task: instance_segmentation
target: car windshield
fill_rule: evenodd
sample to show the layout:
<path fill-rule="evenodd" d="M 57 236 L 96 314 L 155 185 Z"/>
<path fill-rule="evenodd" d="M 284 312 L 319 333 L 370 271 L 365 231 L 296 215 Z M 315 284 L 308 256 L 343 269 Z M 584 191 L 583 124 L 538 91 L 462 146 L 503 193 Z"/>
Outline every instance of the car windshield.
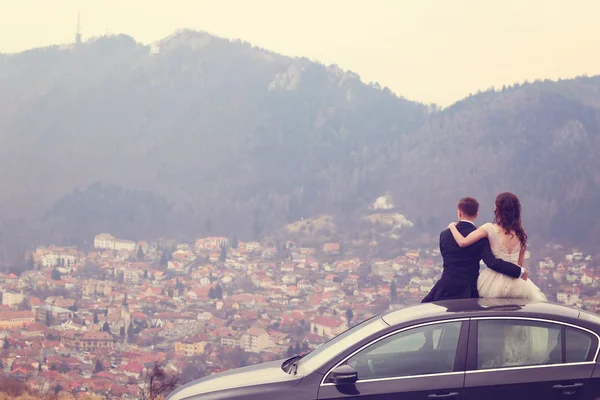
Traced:
<path fill-rule="evenodd" d="M 353 344 L 365 337 L 389 327 L 382 319 L 381 316 L 377 315 L 366 320 L 354 326 L 320 346 L 299 360 L 298 367 L 298 374 L 305 375 L 316 370 L 328 361 L 342 352 Z"/>

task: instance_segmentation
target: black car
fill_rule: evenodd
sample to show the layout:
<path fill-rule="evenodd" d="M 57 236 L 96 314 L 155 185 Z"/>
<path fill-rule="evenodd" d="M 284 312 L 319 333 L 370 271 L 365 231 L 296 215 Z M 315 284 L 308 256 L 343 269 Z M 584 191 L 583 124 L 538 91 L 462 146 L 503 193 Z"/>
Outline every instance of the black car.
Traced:
<path fill-rule="evenodd" d="M 600 400 L 600 362 L 598 358 L 600 335 L 600 316 L 562 305 L 506 299 L 467 299 L 422 304 L 384 313 L 358 324 L 304 356 L 242 368 L 203 378 L 181 387 L 169 396 L 167 400 L 256 399 L 310 400 L 321 399 L 404 400 L 423 399 L 490 400 L 501 399 L 520 400 L 547 399 Z"/>

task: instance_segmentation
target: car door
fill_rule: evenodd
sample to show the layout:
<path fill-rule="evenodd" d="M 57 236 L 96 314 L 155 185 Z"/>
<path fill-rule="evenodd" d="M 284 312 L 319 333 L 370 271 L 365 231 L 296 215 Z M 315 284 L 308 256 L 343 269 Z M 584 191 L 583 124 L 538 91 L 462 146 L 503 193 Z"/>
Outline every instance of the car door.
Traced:
<path fill-rule="evenodd" d="M 400 400 L 446 399 L 462 400 L 465 360 L 469 320 L 453 320 L 415 326 L 387 334 L 362 347 L 345 358 L 332 369 L 347 364 L 359 373 L 356 383 L 344 384 L 335 384 L 330 377 L 331 371 L 325 375 L 319 388 L 318 399 Z"/>
<path fill-rule="evenodd" d="M 553 400 L 567 398 L 575 400 L 595 400 L 600 394 L 597 382 L 591 379 L 594 367 L 598 344 L 598 336 L 591 331 L 571 325 L 558 322 L 531 318 L 481 318 L 471 321 L 467 358 L 467 369 L 465 379 L 465 400 L 485 399 L 490 400 L 510 399 L 515 400 L 530 400 L 534 398 Z"/>

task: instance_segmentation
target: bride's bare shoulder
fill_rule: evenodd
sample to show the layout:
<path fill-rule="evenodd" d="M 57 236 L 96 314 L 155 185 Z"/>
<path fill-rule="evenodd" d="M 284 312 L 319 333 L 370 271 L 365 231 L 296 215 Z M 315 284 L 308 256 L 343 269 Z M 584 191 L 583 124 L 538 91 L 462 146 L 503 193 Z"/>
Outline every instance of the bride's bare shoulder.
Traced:
<path fill-rule="evenodd" d="M 480 226 L 480 228 L 485 230 L 488 231 L 491 229 L 495 229 L 496 225 L 497 224 L 493 223 L 487 222 Z"/>

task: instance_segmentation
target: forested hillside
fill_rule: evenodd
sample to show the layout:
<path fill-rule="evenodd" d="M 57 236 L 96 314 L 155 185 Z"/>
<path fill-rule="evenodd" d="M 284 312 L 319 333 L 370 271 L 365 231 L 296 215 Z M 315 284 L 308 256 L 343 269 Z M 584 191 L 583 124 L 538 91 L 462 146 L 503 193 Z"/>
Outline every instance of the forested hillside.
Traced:
<path fill-rule="evenodd" d="M 76 48 L 44 48 L 0 57 L 0 223 L 3 255 L 20 245 L 41 242 L 67 243 L 85 240 L 103 230 L 128 238 L 221 234 L 255 239 L 293 220 L 328 213 L 340 218 L 362 209 L 384 192 L 392 192 L 398 209 L 423 228 L 442 229 L 453 216 L 455 200 L 465 195 L 477 196 L 482 201 L 482 220 L 490 220 L 493 197 L 498 192 L 511 189 L 523 199 L 528 231 L 543 238 L 579 241 L 599 232 L 596 206 L 600 203 L 599 146 L 600 77 L 552 82 L 536 82 L 473 95 L 442 111 L 405 99 L 376 84 L 364 84 L 356 74 L 301 58 L 289 58 L 243 43 L 188 31 L 169 36 L 154 46 L 143 46 L 125 35 L 93 39 Z"/>

